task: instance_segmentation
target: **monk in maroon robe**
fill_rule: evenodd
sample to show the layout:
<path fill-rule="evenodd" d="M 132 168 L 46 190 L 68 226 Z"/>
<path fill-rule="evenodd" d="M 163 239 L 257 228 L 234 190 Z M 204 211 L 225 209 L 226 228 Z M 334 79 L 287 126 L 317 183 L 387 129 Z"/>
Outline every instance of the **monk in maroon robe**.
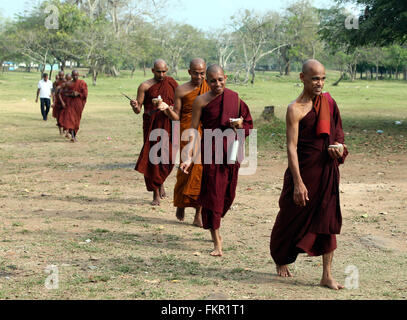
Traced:
<path fill-rule="evenodd" d="M 87 85 L 85 81 L 79 79 L 79 73 L 75 69 L 72 73 L 72 81 L 70 81 L 65 89 L 62 93 L 65 97 L 64 99 L 65 103 L 67 109 L 64 115 L 64 120 L 63 124 L 64 129 L 70 133 L 71 137 L 71 142 L 77 142 L 77 134 L 79 130 L 82 115 L 87 99 L 88 92 Z"/>
<path fill-rule="evenodd" d="M 343 163 L 348 153 L 344 141 L 344 135 L 339 110 L 335 102 L 328 93 L 322 93 L 325 79 L 325 67 L 316 60 L 308 60 L 304 65 L 300 77 L 304 85 L 303 93 L 287 108 L 287 143 L 289 167 L 285 173 L 283 189 L 279 200 L 280 210 L 271 234 L 270 247 L 270 252 L 277 266 L 277 272 L 280 277 L 292 277 L 287 265 L 295 261 L 299 253 L 306 253 L 311 256 L 323 256 L 323 276 L 320 284 L 335 290 L 344 288 L 334 280 L 331 271 L 333 253 L 336 248 L 336 234 L 340 233 L 342 221 L 339 198 L 339 164 Z"/>
<path fill-rule="evenodd" d="M 242 157 L 238 157 L 237 161 L 233 162 L 229 159 L 231 147 L 236 139 L 236 129 L 243 129 L 243 134 L 239 136 L 240 151 L 246 138 L 253 127 L 253 123 L 248 106 L 239 98 L 237 93 L 224 87 L 227 79 L 222 68 L 217 65 L 211 65 L 207 71 L 207 80 L 211 91 L 200 96 L 193 102 L 191 128 L 197 130 L 201 121 L 204 133 L 201 150 L 203 167 L 201 189 L 198 201 L 202 208 L 202 220 L 204 229 L 209 229 L 214 243 L 214 249 L 211 253 L 212 256 L 222 256 L 222 239 L 219 232 L 221 220 L 230 208 L 235 198 L 239 170 Z M 216 140 L 209 134 L 215 130 L 223 134 L 221 149 L 221 156 L 216 147 Z M 188 158 L 179 166 L 187 175 L 193 158 L 190 154 Z M 191 145 L 194 145 L 195 139 L 193 137 Z"/>
<path fill-rule="evenodd" d="M 53 84 L 53 91 L 52 95 L 53 99 L 53 102 L 52 109 L 53 107 L 52 116 L 56 119 L 60 134 L 62 135 L 63 131 L 63 128 L 59 120 L 61 111 L 62 111 L 62 105 L 61 101 L 59 97 L 59 92 L 61 89 L 62 84 L 65 82 L 64 73 L 63 71 L 60 71 L 57 76 L 56 80 Z"/>
<path fill-rule="evenodd" d="M 145 182 L 147 190 L 153 192 L 153 200 L 152 205 L 160 205 L 160 200 L 166 197 L 164 182 L 171 172 L 174 166 L 172 147 L 172 118 L 177 116 L 173 109 L 174 103 L 175 90 L 179 84 L 172 78 L 165 75 L 168 70 L 167 64 L 161 59 L 155 62 L 152 71 L 155 77 L 144 82 L 139 86 L 138 91 L 137 99 L 130 102 L 134 112 L 139 115 L 144 104 L 143 125 L 143 140 L 144 144 L 140 153 L 135 169 L 144 175 Z M 150 135 L 154 129 L 163 129 L 168 137 L 157 137 L 156 141 L 150 141 Z M 150 150 L 158 143 L 163 143 L 153 162 L 150 160 Z"/>

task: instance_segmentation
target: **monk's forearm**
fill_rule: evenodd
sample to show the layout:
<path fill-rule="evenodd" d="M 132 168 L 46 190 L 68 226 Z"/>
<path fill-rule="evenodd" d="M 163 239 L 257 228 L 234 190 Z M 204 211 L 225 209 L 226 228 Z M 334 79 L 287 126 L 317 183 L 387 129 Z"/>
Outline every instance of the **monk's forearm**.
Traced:
<path fill-rule="evenodd" d="M 289 148 L 288 153 L 288 165 L 290 170 L 293 177 L 294 186 L 299 184 L 302 183 L 302 180 L 300 172 L 299 165 L 298 156 L 296 150 L 290 150 Z"/>
<path fill-rule="evenodd" d="M 174 110 L 168 109 L 166 111 L 165 109 L 165 114 L 173 121 L 179 121 L 179 116 Z"/>

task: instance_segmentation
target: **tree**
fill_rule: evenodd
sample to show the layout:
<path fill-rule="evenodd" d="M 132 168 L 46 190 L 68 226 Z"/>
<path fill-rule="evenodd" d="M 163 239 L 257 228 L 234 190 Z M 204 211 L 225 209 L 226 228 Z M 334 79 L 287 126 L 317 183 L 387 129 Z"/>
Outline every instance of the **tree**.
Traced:
<path fill-rule="evenodd" d="M 159 39 L 161 48 L 163 49 L 163 53 L 172 74 L 178 77 L 178 72 L 179 64 L 182 59 L 199 53 L 199 49 L 198 44 L 204 39 L 204 35 L 199 31 L 190 25 L 174 23 L 169 22 L 161 26 L 157 31 L 156 38 Z"/>
<path fill-rule="evenodd" d="M 246 10 L 243 12 L 239 12 L 234 16 L 232 18 L 232 23 L 234 24 L 236 36 L 243 52 L 244 65 L 246 73 L 244 83 L 248 83 L 251 74 L 251 83 L 254 84 L 255 80 L 255 72 L 257 64 L 261 59 L 272 54 L 281 48 L 287 45 L 287 43 L 281 43 L 278 35 L 279 35 L 278 31 L 280 22 L 280 18 L 278 14 L 272 12 L 268 12 L 263 14 L 257 14 L 252 11 Z"/>
<path fill-rule="evenodd" d="M 362 9 L 359 18 L 359 27 L 357 31 L 352 33 L 350 39 L 350 44 L 354 47 L 371 45 L 378 46 L 384 46 L 397 43 L 402 44 L 406 43 L 407 39 L 407 1 L 401 0 L 336 0 L 340 3 L 351 2 L 358 4 Z"/>
<path fill-rule="evenodd" d="M 293 4 L 286 9 L 286 14 L 281 25 L 284 42 L 288 43 L 288 45 L 282 48 L 280 52 L 284 66 L 283 67 L 285 75 L 289 75 L 292 60 L 303 61 L 310 58 L 315 58 L 317 51 L 319 39 L 317 34 L 319 21 L 317 10 L 312 6 L 308 0 L 302 0 Z"/>

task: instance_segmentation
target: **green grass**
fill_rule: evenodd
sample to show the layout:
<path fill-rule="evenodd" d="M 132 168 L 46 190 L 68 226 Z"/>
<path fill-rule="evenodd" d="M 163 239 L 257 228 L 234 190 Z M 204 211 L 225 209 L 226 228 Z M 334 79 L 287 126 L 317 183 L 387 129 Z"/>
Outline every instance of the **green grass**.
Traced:
<path fill-rule="evenodd" d="M 57 299 L 117 298 L 122 299 L 198 299 L 222 288 L 232 298 L 318 298 L 347 299 L 348 291 L 335 295 L 311 286 L 321 271 L 301 258 L 297 263 L 299 288 L 273 281 L 274 266 L 268 252 L 268 237 L 272 223 L 261 223 L 273 219 L 276 209 L 258 210 L 258 201 L 272 201 L 281 191 L 281 171 L 271 177 L 257 176 L 240 178 L 238 187 L 243 189 L 235 200 L 240 209 L 231 211 L 225 219 L 224 257 L 219 260 L 208 256 L 212 247 L 209 232 L 192 227 L 193 210 L 187 211 L 185 223 L 177 222 L 171 202 L 174 172 L 167 185 L 168 198 L 160 208 L 150 209 L 151 194 L 145 191 L 143 176 L 133 171 L 142 143 L 142 118 L 133 114 L 127 100 L 120 95 L 121 90 L 134 98 L 139 83 L 145 79 L 139 71 L 132 80 L 125 71 L 117 78 L 100 77 L 96 88 L 89 84 L 89 97 L 82 120 L 78 144 L 71 144 L 59 136 L 54 119 L 45 123 L 41 120 L 39 105 L 34 103 L 38 73 L 0 73 L 0 224 L 4 234 L 0 259 L 0 298 Z M 381 153 L 405 152 L 407 83 L 402 81 L 342 81 L 338 87 L 330 86 L 337 76 L 336 72 L 328 72 L 327 89 L 337 101 L 341 111 L 347 142 L 353 154 L 376 149 Z M 278 77 L 276 73 L 258 73 L 256 85 L 240 86 L 230 85 L 249 105 L 258 133 L 258 145 L 261 152 L 260 168 L 263 160 L 285 154 L 285 108 L 300 92 L 297 76 Z M 378 250 L 360 250 L 357 242 L 348 241 L 342 245 L 335 259 L 336 274 L 343 280 L 343 269 L 355 259 L 363 277 L 362 298 L 402 298 L 402 293 L 379 279 L 376 274 L 382 274 L 394 281 L 404 278 L 406 258 L 397 253 L 384 253 Z M 345 221 L 366 228 L 387 227 L 384 221 L 393 215 L 390 209 L 387 217 L 369 215 L 362 219 L 363 208 L 357 209 Z M 60 289 L 51 292 L 44 289 L 45 274 L 44 269 L 50 262 L 60 267 Z M 272 121 L 259 120 L 264 107 L 274 105 L 276 116 Z M 397 221 L 399 228 L 393 232 L 397 237 L 402 237 L 403 221 Z M 242 237 L 238 242 L 232 240 L 233 232 Z M 264 194 L 268 195 L 262 200 L 250 200 Z M 187 81 L 187 73 L 183 71 L 180 78 Z M 395 120 L 404 120 L 401 126 L 394 125 Z M 345 245 L 354 251 L 343 253 Z M 381 136 L 375 132 L 380 129 L 385 132 Z M 401 274 L 390 273 L 391 268 Z M 406 288 L 405 281 L 398 287 Z M 238 200 L 244 195 L 247 201 Z"/>

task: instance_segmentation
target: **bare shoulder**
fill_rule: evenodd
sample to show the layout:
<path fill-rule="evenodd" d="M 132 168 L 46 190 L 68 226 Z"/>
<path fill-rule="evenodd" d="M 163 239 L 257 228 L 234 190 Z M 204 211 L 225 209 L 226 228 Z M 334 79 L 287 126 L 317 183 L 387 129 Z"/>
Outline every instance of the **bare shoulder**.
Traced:
<path fill-rule="evenodd" d="M 179 86 L 175 89 L 175 94 L 178 98 L 182 98 L 193 90 L 194 88 L 192 87 L 190 81 Z"/>
<path fill-rule="evenodd" d="M 288 105 L 287 110 L 287 117 L 291 119 L 292 120 L 300 120 L 302 114 L 302 110 L 301 105 L 296 101 L 298 100 L 294 100 Z"/>
<path fill-rule="evenodd" d="M 207 92 L 197 97 L 194 102 L 197 106 L 204 107 L 211 101 L 213 100 L 213 98 L 211 94 L 211 92 Z"/>
<path fill-rule="evenodd" d="M 139 87 L 139 90 L 146 91 L 152 86 L 155 84 L 154 79 L 150 79 L 148 80 L 147 80 L 141 83 Z"/>
<path fill-rule="evenodd" d="M 204 94 L 199 96 L 194 100 L 194 102 L 193 106 L 199 108 L 197 107 L 201 108 L 205 107 L 208 103 L 208 100 L 207 93 Z"/>

